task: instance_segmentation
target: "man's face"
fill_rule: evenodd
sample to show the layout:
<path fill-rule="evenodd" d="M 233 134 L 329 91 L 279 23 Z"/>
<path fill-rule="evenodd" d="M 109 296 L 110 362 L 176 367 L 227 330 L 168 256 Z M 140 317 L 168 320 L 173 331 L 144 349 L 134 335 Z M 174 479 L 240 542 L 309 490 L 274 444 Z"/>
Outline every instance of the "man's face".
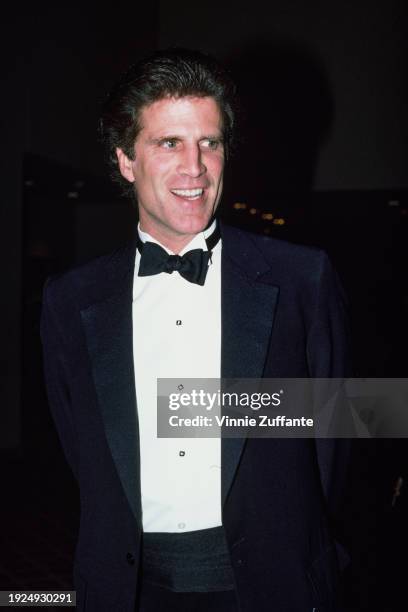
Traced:
<path fill-rule="evenodd" d="M 222 133 L 222 119 L 219 107 L 213 98 L 184 97 L 163 99 L 143 108 L 140 119 L 141 128 L 135 143 L 135 160 L 130 160 L 119 148 L 117 152 L 121 173 L 126 179 L 135 183 L 141 228 L 171 249 L 177 251 L 190 241 L 193 236 L 204 229 L 213 215 L 221 197 L 224 162 L 224 149 Z"/>

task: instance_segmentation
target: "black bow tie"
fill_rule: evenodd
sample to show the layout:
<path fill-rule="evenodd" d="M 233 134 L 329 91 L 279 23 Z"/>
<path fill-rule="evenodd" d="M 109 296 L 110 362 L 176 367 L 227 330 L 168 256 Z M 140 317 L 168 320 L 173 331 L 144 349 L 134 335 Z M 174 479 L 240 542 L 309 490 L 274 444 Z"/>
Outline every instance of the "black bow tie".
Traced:
<path fill-rule="evenodd" d="M 160 245 L 150 242 L 143 243 L 137 234 L 137 246 L 141 254 L 138 276 L 144 276 L 154 275 L 164 272 L 171 274 L 173 271 L 177 271 L 184 278 L 188 281 L 202 286 L 204 285 L 210 259 L 212 254 L 212 250 L 217 243 L 220 237 L 219 229 L 217 224 L 216 228 L 206 241 L 208 252 L 201 249 L 194 249 L 181 256 L 177 255 L 169 255 Z"/>

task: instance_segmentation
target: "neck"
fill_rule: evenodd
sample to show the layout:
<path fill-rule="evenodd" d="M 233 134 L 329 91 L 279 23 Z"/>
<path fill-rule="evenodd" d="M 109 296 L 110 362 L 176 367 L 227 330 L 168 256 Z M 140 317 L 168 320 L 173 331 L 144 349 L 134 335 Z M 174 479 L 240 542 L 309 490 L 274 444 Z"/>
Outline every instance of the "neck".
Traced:
<path fill-rule="evenodd" d="M 140 228 L 142 231 L 147 233 L 160 243 L 162 245 L 176 254 L 183 250 L 185 246 L 189 244 L 191 241 L 197 234 L 190 234 L 170 237 L 167 235 L 157 231 L 150 231 L 141 224 L 140 223 Z"/>
<path fill-rule="evenodd" d="M 162 246 L 176 254 L 179 254 L 194 238 L 196 236 L 204 231 L 214 223 L 214 217 L 205 227 L 198 229 L 200 230 L 190 233 L 179 233 L 181 234 L 173 233 L 169 234 L 166 230 L 169 228 L 156 225 L 152 226 L 144 219 L 139 219 L 139 227 L 142 232 L 146 233 L 159 242 Z"/>

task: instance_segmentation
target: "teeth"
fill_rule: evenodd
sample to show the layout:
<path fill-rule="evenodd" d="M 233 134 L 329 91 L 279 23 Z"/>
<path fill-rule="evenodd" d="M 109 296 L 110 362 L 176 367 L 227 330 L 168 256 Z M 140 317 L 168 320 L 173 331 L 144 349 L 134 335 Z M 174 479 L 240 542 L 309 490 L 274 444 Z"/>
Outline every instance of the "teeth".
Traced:
<path fill-rule="evenodd" d="M 192 189 L 188 190 L 180 189 L 175 189 L 171 190 L 174 194 L 185 197 L 196 197 L 202 195 L 203 191 L 202 187 L 197 189 Z"/>

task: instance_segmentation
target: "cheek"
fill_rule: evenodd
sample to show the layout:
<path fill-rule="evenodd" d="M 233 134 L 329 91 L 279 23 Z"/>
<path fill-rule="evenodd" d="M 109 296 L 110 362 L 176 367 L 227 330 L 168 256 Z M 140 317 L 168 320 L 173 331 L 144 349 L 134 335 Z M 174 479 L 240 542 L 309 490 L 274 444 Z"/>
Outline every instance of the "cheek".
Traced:
<path fill-rule="evenodd" d="M 164 165 L 151 160 L 147 161 L 143 160 L 139 160 L 139 162 L 134 169 L 134 175 L 136 186 L 139 191 L 154 191 L 159 187 L 163 179 L 165 171 Z"/>
<path fill-rule="evenodd" d="M 213 159 L 207 166 L 207 168 L 209 172 L 213 178 L 215 182 L 219 182 L 222 178 L 224 166 L 224 162 L 223 159 Z"/>
<path fill-rule="evenodd" d="M 145 175 L 152 186 L 153 186 L 157 189 L 163 188 L 168 180 L 170 180 L 174 173 L 173 165 L 170 160 L 162 159 L 159 160 L 157 159 L 146 168 Z"/>

